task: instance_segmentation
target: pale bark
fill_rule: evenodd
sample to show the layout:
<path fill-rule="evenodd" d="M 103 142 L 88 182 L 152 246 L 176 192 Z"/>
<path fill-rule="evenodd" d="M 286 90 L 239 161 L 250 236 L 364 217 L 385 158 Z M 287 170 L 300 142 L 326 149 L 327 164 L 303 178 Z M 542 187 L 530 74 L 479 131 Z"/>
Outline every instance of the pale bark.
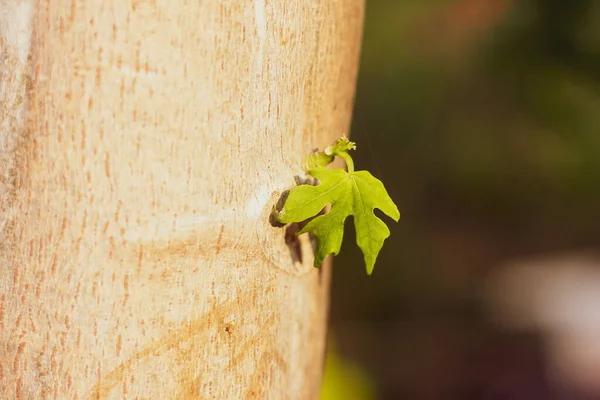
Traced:
<path fill-rule="evenodd" d="M 63 0 L 33 1 L 5 0 L 0 6 L 2 40 L 0 166 L 0 398 L 5 399 L 135 399 L 310 399 L 318 397 L 323 362 L 330 269 L 313 270 L 310 245 L 304 240 L 302 263 L 295 262 L 283 239 L 284 229 L 271 227 L 267 217 L 278 196 L 301 171 L 301 159 L 314 147 L 322 147 L 348 132 L 359 52 L 363 9 L 362 0 L 319 1 L 315 0 L 226 0 L 194 1 L 172 0 Z"/>

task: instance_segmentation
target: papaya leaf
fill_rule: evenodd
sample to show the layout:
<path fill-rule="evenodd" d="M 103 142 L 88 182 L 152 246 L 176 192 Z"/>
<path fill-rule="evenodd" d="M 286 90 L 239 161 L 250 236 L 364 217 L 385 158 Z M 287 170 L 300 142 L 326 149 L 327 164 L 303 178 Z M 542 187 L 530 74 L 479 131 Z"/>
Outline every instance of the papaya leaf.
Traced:
<path fill-rule="evenodd" d="M 374 214 L 374 209 L 377 208 L 397 222 L 400 217 L 400 213 L 381 182 L 367 171 L 354 171 L 352 161 L 347 151 L 354 148 L 353 143 L 344 138 L 346 145 L 337 148 L 333 153 L 344 158 L 348 167 L 348 172 L 342 169 L 331 169 L 323 167 L 309 168 L 308 173 L 319 181 L 318 186 L 300 185 L 291 189 L 282 208 L 274 211 L 275 218 L 282 223 L 302 222 L 318 215 L 327 205 L 331 206 L 330 211 L 311 220 L 298 234 L 309 232 L 316 236 L 317 244 L 314 266 L 318 268 L 329 254 L 337 255 L 340 250 L 343 237 L 345 219 L 352 214 L 354 218 L 357 243 L 364 256 L 367 274 L 371 275 L 377 258 L 385 239 L 391 234 L 385 223 Z"/>

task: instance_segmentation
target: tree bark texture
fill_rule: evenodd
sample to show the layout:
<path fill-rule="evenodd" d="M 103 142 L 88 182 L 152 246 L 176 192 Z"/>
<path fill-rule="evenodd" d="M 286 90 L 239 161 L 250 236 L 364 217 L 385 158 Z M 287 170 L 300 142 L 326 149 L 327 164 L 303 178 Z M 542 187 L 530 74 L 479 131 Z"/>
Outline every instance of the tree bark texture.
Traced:
<path fill-rule="evenodd" d="M 330 268 L 312 269 L 312 248 L 308 238 L 286 245 L 285 229 L 270 226 L 267 215 L 283 190 L 293 185 L 303 157 L 315 147 L 322 148 L 349 130 L 362 28 L 363 0 L 199 0 L 5 0 L 0 3 L 1 62 L 0 93 L 0 399 L 317 399 L 324 358 Z"/>

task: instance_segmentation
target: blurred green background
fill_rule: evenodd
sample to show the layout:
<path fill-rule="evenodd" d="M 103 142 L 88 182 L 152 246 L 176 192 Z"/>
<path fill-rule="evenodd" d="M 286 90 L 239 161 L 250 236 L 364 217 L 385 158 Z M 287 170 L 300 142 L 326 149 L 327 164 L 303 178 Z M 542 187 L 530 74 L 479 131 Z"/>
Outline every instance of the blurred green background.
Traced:
<path fill-rule="evenodd" d="M 331 343 L 322 400 L 387 399 L 589 399 L 581 392 L 562 393 L 547 379 L 543 346 L 535 333 L 505 331 L 492 324 L 480 300 L 481 286 L 497 266 L 516 257 L 582 249 L 597 249 L 600 242 L 600 24 L 600 0 L 367 0 L 364 36 L 351 138 L 359 146 L 354 156 L 357 169 L 367 169 L 384 182 L 403 215 L 399 224 L 390 224 L 392 233 L 380 254 L 373 276 L 367 277 L 348 222 L 342 253 L 335 259 L 330 330 Z"/>

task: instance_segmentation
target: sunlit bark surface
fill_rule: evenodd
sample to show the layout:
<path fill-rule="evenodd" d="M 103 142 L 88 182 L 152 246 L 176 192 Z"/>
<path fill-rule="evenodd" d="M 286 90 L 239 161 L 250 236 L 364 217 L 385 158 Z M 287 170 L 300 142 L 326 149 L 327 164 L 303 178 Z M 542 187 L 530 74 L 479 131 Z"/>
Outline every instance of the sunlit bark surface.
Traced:
<path fill-rule="evenodd" d="M 284 241 L 284 229 L 270 227 L 267 216 L 275 200 L 301 170 L 301 158 L 315 147 L 323 147 L 348 131 L 353 99 L 362 25 L 363 1 L 276 0 L 170 1 L 72 0 L 32 1 L 6 0 L 0 4 L 1 63 L 0 76 L 0 387 L 1 399 L 313 399 L 318 397 L 323 363 L 330 269 L 313 270 L 310 242 L 302 239 L 299 254 L 292 254 Z"/>

